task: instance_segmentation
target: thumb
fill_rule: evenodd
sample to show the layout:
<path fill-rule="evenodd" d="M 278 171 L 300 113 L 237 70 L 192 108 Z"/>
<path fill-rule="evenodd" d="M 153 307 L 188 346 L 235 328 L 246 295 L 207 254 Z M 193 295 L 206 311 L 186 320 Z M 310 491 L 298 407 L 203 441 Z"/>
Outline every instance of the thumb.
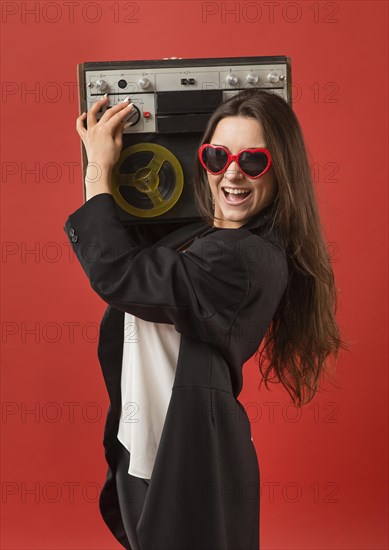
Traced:
<path fill-rule="evenodd" d="M 114 141 L 117 146 L 121 148 L 122 146 L 122 139 L 124 127 L 125 122 L 121 123 L 116 132 L 114 136 Z"/>

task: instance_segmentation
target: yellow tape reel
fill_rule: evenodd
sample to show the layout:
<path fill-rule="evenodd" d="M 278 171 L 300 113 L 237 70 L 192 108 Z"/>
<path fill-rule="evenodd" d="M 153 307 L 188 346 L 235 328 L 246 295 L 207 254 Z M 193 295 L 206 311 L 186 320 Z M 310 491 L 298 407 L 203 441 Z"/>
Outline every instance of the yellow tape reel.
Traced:
<path fill-rule="evenodd" d="M 171 209 L 177 202 L 183 190 L 184 176 L 182 168 L 177 158 L 166 148 L 160 145 L 151 143 L 141 143 L 129 147 L 123 150 L 119 158 L 112 171 L 112 193 L 114 198 L 121 208 L 131 214 L 143 218 L 153 217 L 161 215 Z M 123 186 L 129 186 L 134 187 L 141 193 L 146 194 L 148 199 L 153 203 L 153 207 L 144 209 L 133 206 L 125 200 L 119 188 Z M 148 151 L 154 153 L 150 162 L 145 166 L 138 169 L 133 173 L 121 173 L 120 168 L 124 161 L 132 155 Z M 160 177 L 160 172 L 165 162 L 169 163 L 174 171 L 175 181 L 175 186 L 173 191 L 167 200 L 162 196 L 159 189 Z"/>

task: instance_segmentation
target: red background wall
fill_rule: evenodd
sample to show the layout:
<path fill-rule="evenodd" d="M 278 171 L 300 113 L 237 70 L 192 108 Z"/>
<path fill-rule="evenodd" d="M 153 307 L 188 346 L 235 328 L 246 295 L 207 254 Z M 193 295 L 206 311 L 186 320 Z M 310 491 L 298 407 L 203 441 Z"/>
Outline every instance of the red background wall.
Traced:
<path fill-rule="evenodd" d="M 107 2 L 74 2 L 74 13 L 62 2 L 2 2 L 2 239 L 3 243 L 2 330 L 2 548 L 8 550 L 101 549 L 119 548 L 99 515 L 97 498 L 107 470 L 101 440 L 108 401 L 96 353 L 98 324 L 106 305 L 93 291 L 70 251 L 63 225 L 68 215 L 82 204 L 79 138 L 74 128 L 78 110 L 76 90 L 76 64 L 83 61 L 268 55 L 289 55 L 292 59 L 294 109 L 301 123 L 311 156 L 323 225 L 331 247 L 339 297 L 338 319 L 344 337 L 352 342 L 352 352 L 340 355 L 335 386 L 327 383 L 320 394 L 297 415 L 286 392 L 278 387 L 256 391 L 260 377 L 253 359 L 244 366 L 245 386 L 240 398 L 250 418 L 261 471 L 261 549 L 266 550 L 382 550 L 387 547 L 387 440 L 387 288 L 387 159 L 387 3 L 383 1 L 293 2 L 244 2 L 159 1 Z"/>

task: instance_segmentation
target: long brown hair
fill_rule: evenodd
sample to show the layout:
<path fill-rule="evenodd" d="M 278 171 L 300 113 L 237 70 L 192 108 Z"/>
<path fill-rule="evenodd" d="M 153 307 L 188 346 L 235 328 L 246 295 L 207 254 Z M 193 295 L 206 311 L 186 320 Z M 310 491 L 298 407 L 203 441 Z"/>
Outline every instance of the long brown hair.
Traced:
<path fill-rule="evenodd" d="M 319 387 L 320 375 L 331 371 L 328 361 L 332 355 L 336 362 L 339 348 L 349 349 L 347 345 L 341 338 L 335 315 L 337 307 L 337 296 L 332 268 L 323 235 L 307 152 L 300 124 L 290 105 L 280 96 L 273 92 L 256 89 L 249 89 L 238 93 L 222 103 L 211 116 L 200 144 L 209 143 L 220 120 L 228 116 L 252 117 L 261 123 L 265 140 L 273 161 L 272 171 L 277 191 L 271 206 L 271 229 L 277 228 L 282 239 L 287 256 L 289 271 L 289 280 L 283 296 L 262 342 L 262 350 L 258 349 L 255 355 L 266 386 L 270 382 L 283 384 L 295 403 L 299 407 L 312 400 Z M 196 157 L 194 169 L 194 188 L 196 205 L 202 218 L 212 226 L 214 219 L 207 173 Z"/>

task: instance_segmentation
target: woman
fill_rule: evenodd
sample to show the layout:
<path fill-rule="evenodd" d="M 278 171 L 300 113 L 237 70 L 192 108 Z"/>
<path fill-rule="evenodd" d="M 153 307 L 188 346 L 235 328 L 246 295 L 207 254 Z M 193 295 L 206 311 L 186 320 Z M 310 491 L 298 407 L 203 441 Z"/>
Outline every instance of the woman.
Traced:
<path fill-rule="evenodd" d="M 247 90 L 225 101 L 213 114 L 201 141 L 194 168 L 195 200 L 203 221 L 175 231 L 151 246 L 139 246 L 118 219 L 110 187 L 110 173 L 121 152 L 124 120 L 132 108 L 126 101 L 106 111 L 97 123 L 95 115 L 108 98 L 103 98 L 87 113 L 88 131 L 84 127 L 85 113 L 77 119 L 77 130 L 87 150 L 86 203 L 68 217 L 64 228 L 93 289 L 108 305 L 101 324 L 98 353 L 111 403 L 103 436 L 109 472 L 99 500 L 102 516 L 117 540 L 128 550 L 259 550 L 259 467 L 247 415 L 238 398 L 242 385 L 242 366 L 256 351 L 265 384 L 273 379 L 283 384 L 298 407 L 313 398 L 330 357 L 343 347 L 335 318 L 336 296 L 333 274 L 322 234 L 302 132 L 292 109 L 281 97 L 265 91 Z M 136 346 L 126 346 L 125 323 L 137 330 Z M 125 422 L 128 404 L 138 407 L 139 417 L 135 423 Z M 152 340 L 154 348 L 150 358 L 147 346 Z"/>

